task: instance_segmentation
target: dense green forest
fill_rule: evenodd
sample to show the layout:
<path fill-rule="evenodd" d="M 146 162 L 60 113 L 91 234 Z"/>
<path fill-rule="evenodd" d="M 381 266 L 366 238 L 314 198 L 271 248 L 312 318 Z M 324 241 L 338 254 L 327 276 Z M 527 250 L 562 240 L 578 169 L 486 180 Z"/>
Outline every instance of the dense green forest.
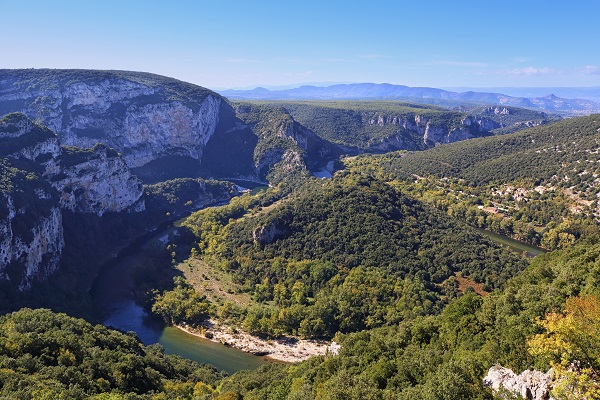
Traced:
<path fill-rule="evenodd" d="M 133 334 L 124 334 L 100 325 L 93 325 L 83 320 L 41 309 L 34 310 L 24 309 L 17 312 L 0 317 L 0 397 L 10 399 L 140 399 L 195 398 L 202 398 L 214 391 L 215 386 L 224 375 L 213 368 L 174 356 L 164 354 L 159 345 L 144 347 Z"/>
<path fill-rule="evenodd" d="M 434 175 L 440 177 L 464 179 L 474 186 L 496 183 L 523 181 L 539 185 L 549 183 L 578 185 L 584 182 L 593 182 L 593 176 L 597 173 L 598 147 L 600 120 L 599 114 L 566 120 L 507 135 L 459 142 L 421 152 L 415 152 L 403 157 L 393 157 L 394 154 L 381 156 L 383 164 L 388 163 L 388 170 L 400 177 L 406 177 Z"/>
<path fill-rule="evenodd" d="M 481 381 L 490 365 L 498 364 L 520 371 L 531 367 L 546 371 L 551 365 L 563 378 L 553 394 L 596 393 L 598 378 L 594 370 L 600 361 L 597 321 L 599 287 L 597 282 L 598 228 L 588 203 L 587 209 L 572 206 L 587 193 L 595 194 L 596 116 L 536 128 L 508 136 L 460 143 L 413 154 L 395 153 L 378 156 L 361 156 L 344 161 L 349 172 L 337 174 L 334 180 L 307 185 L 292 198 L 261 208 L 259 200 L 248 198 L 221 209 L 200 212 L 188 219 L 187 225 L 199 238 L 198 247 L 192 250 L 193 257 L 230 274 L 240 290 L 252 294 L 253 306 L 244 311 L 219 301 L 199 309 L 231 322 L 254 334 L 271 335 L 291 333 L 306 337 L 334 336 L 343 346 L 339 356 L 318 357 L 294 366 L 270 365 L 257 371 L 241 372 L 221 383 L 220 391 L 238 393 L 245 398 L 421 398 L 425 399 L 492 398 L 492 393 Z M 565 248 L 539 257 L 519 275 L 524 261 L 496 250 L 496 265 L 489 245 L 455 221 L 459 220 L 553 249 Z M 483 297 L 469 288 L 461 294 L 455 280 L 458 275 L 484 284 Z M 560 336 L 562 340 L 584 340 L 578 350 L 547 343 Z M 573 338 L 568 323 L 591 334 L 582 339 Z M 443 247 L 436 247 L 436 227 L 444 228 Z M 452 259 L 455 237 L 461 258 Z M 567 368 L 574 359 L 582 363 L 580 369 Z M 592 310 L 581 318 L 578 309 Z"/>
<path fill-rule="evenodd" d="M 252 294 L 253 304 L 232 312 L 232 304 L 222 302 L 212 309 L 213 315 L 239 325 L 249 333 L 270 336 L 295 334 L 305 337 L 332 337 L 338 332 L 350 332 L 391 324 L 421 315 L 437 314 L 449 300 L 458 295 L 457 276 L 481 285 L 484 292 L 499 287 L 526 266 L 525 261 L 498 246 L 470 228 L 407 196 L 380 181 L 349 174 L 326 182 L 315 182 L 306 186 L 292 198 L 279 201 L 263 209 L 253 198 L 247 197 L 236 200 L 226 207 L 199 211 L 187 219 L 185 225 L 199 237 L 190 257 L 229 274 L 240 291 Z M 164 316 L 164 294 L 157 304 Z"/>
<path fill-rule="evenodd" d="M 219 399 L 284 399 L 396 398 L 401 399 L 492 399 L 492 393 L 482 385 L 482 377 L 490 366 L 497 363 L 514 369 L 560 367 L 561 363 L 581 359 L 581 370 L 573 376 L 567 371 L 564 379 L 576 378 L 576 394 L 596 390 L 595 375 L 583 375 L 600 363 L 600 343 L 597 335 L 585 336 L 584 349 L 591 358 L 584 359 L 580 351 L 540 351 L 536 344 L 548 334 L 569 334 L 551 327 L 550 320 L 540 320 L 550 312 L 557 317 L 571 315 L 573 324 L 584 332 L 597 328 L 598 320 L 582 318 L 577 314 L 561 314 L 568 298 L 580 300 L 575 305 L 600 313 L 598 270 L 600 244 L 587 243 L 539 257 L 525 271 L 508 281 L 502 289 L 482 298 L 470 290 L 449 303 L 440 314 L 419 316 L 388 326 L 337 336 L 343 348 L 338 356 L 315 357 L 300 364 L 290 365 L 273 364 L 254 371 L 244 371 L 227 378 L 210 368 L 164 354 L 158 346 L 143 347 L 133 337 L 63 315 L 43 310 L 24 310 L 0 318 L 0 389 L 4 395 L 22 398 L 92 398 Z"/>
<path fill-rule="evenodd" d="M 570 363 L 575 359 L 582 359 L 581 373 L 575 377 L 582 381 L 562 396 L 571 396 L 597 390 L 598 374 L 586 381 L 585 368 L 595 368 L 600 361 L 600 338 L 598 334 L 598 297 L 600 293 L 598 264 L 600 249 L 598 244 L 587 243 L 582 245 L 539 257 L 520 275 L 508 281 L 504 288 L 483 298 L 470 291 L 452 302 L 438 315 L 431 315 L 403 321 L 395 325 L 339 336 L 342 349 L 339 355 L 334 357 L 318 357 L 294 366 L 272 365 L 253 371 L 235 374 L 221 385 L 222 390 L 239 392 L 247 399 L 283 398 L 306 399 L 378 398 L 411 399 L 473 399 L 492 398 L 491 391 L 483 386 L 482 379 L 488 368 L 496 363 L 520 371 L 529 368 L 537 368 L 545 371 L 552 365 L 556 368 L 562 362 Z M 579 296 L 594 305 L 595 317 L 577 326 L 584 332 L 590 332 L 580 350 L 550 352 L 538 351 L 532 340 L 536 334 L 543 336 L 545 324 L 537 322 L 549 312 L 562 312 L 566 299 Z M 588 351 L 592 358 L 585 359 L 581 351 Z"/>
<path fill-rule="evenodd" d="M 375 156 L 364 156 L 345 160 L 349 169 L 390 182 L 415 197 L 434 205 L 448 214 L 474 226 L 487 229 L 550 249 L 570 246 L 582 238 L 598 236 L 597 218 L 599 185 L 598 180 L 598 149 L 600 122 L 597 115 L 567 120 L 509 135 L 455 143 L 423 152 L 407 153 L 398 152 Z"/>

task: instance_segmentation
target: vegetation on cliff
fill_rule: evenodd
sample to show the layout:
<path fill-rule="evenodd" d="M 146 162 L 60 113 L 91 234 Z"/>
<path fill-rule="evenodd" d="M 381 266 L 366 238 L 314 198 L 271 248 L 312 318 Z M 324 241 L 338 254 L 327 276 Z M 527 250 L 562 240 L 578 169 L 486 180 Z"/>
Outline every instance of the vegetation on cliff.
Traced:
<path fill-rule="evenodd" d="M 339 355 L 320 356 L 295 365 L 269 365 L 254 371 L 242 371 L 226 379 L 209 368 L 163 354 L 157 346 L 143 347 L 133 337 L 44 310 L 25 310 L 0 318 L 0 358 L 1 390 L 27 398 L 39 398 L 43 394 L 56 397 L 60 393 L 73 399 L 101 393 L 111 393 L 116 398 L 231 398 L 259 399 L 264 398 L 301 398 L 322 399 L 353 398 L 492 399 L 492 393 L 484 386 L 481 378 L 489 367 L 496 363 L 518 370 L 535 367 L 546 371 L 554 361 L 570 363 L 580 361 L 584 374 L 596 365 L 599 346 L 596 336 L 579 343 L 583 352 L 594 357 L 589 365 L 580 351 L 553 353 L 553 347 L 546 347 L 550 352 L 536 350 L 536 344 L 553 332 L 560 332 L 563 341 L 551 341 L 561 346 L 573 331 L 561 329 L 561 319 L 580 309 L 578 305 L 594 308 L 600 293 L 597 266 L 600 255 L 600 244 L 588 243 L 539 257 L 518 276 L 509 280 L 503 288 L 482 298 L 469 290 L 450 302 L 439 315 L 419 316 L 390 325 L 337 336 L 342 346 Z M 578 380 L 578 390 L 595 390 L 594 377 L 588 373 Z M 590 321 L 575 318 L 572 323 L 583 324 L 583 340 L 597 322 L 592 312 Z M 577 300 L 565 301 L 572 296 L 582 296 Z M 544 323 L 536 322 L 536 318 L 545 319 Z"/>
<path fill-rule="evenodd" d="M 10 113 L 0 119 L 0 133 L 4 133 L 7 136 L 0 137 L 0 157 L 5 157 L 16 153 L 26 148 L 43 142 L 49 139 L 53 139 L 57 138 L 56 134 L 46 127 L 28 120 L 28 119 L 23 113 Z M 14 137 L 10 134 L 16 134 L 20 128 L 16 126 L 20 124 L 29 124 L 30 129 L 18 136 Z"/>
<path fill-rule="evenodd" d="M 209 95 L 219 97 L 221 96 L 203 87 L 160 75 L 143 72 L 110 70 L 62 69 L 0 69 L 0 75 L 3 79 L 10 80 L 17 84 L 12 86 L 14 90 L 27 92 L 56 90 L 66 86 L 81 83 L 92 82 L 98 84 L 119 80 L 132 82 L 141 85 L 156 89 L 159 94 L 156 98 L 152 99 L 153 102 L 168 101 L 180 101 L 196 108 Z M 10 108 L 11 104 L 0 103 L 0 115 L 14 110 Z"/>
<path fill-rule="evenodd" d="M 398 101 L 280 101 L 276 102 L 255 102 L 251 104 L 270 104 L 284 107 L 295 120 L 321 137 L 334 143 L 352 148 L 356 150 L 382 152 L 391 150 L 419 150 L 428 148 L 433 144 L 424 142 L 424 134 L 427 124 L 433 129 L 438 129 L 448 134 L 454 129 L 463 129 L 475 137 L 493 134 L 501 134 L 525 128 L 531 123 L 543 124 L 560 118 L 539 112 L 511 107 L 466 107 L 456 110 L 428 105 Z M 396 137 L 402 142 L 385 142 Z M 482 126 L 476 126 L 476 121 L 482 121 Z M 468 118 L 470 123 L 463 123 Z M 420 126 L 416 127 L 419 120 Z"/>

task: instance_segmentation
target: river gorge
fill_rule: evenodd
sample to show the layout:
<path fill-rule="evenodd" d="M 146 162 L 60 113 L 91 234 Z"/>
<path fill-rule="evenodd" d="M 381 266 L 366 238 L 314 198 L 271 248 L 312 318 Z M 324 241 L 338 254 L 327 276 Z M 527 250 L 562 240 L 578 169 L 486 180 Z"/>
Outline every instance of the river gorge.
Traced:
<path fill-rule="evenodd" d="M 166 326 L 160 318 L 150 314 L 133 300 L 132 280 L 135 267 L 140 263 L 144 263 L 144 247 L 166 240 L 169 234 L 177 228 L 169 227 L 158 231 L 142 240 L 131 245 L 103 267 L 91 290 L 92 298 L 103 318 L 103 324 L 126 332 L 133 331 L 145 345 L 157 343 L 164 347 L 166 353 L 175 354 L 202 363 L 211 364 L 220 370 L 224 370 L 230 374 L 243 369 L 253 369 L 269 362 L 267 359 L 199 337 L 188 334 L 174 327 Z"/>

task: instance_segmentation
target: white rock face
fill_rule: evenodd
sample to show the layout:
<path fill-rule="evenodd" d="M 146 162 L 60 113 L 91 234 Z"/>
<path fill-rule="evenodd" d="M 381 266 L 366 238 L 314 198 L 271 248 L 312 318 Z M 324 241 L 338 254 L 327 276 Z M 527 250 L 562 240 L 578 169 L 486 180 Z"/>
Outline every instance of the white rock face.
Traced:
<path fill-rule="evenodd" d="M 390 125 L 396 125 L 408 131 L 416 132 L 423 137 L 423 142 L 428 145 L 434 145 L 444 143 L 449 143 L 476 137 L 478 133 L 482 133 L 494 129 L 499 128 L 501 125 L 488 118 L 482 117 L 477 118 L 465 116 L 460 122 L 460 126 L 450 128 L 433 125 L 428 117 L 418 114 L 413 117 L 376 115 L 367 122 L 372 125 L 376 124 L 381 126 Z M 409 147 L 401 136 L 397 136 L 394 141 L 391 137 L 371 147 L 375 150 L 385 151 L 397 148 L 404 148 Z"/>
<path fill-rule="evenodd" d="M 551 388 L 552 380 L 552 372 L 544 373 L 540 371 L 530 370 L 526 370 L 517 376 L 512 370 L 499 366 L 493 366 L 484 379 L 484 385 L 491 387 L 496 393 L 502 389 L 506 390 L 514 395 L 521 396 L 522 398 L 536 400 L 545 400 L 549 399 L 549 392 Z"/>
<path fill-rule="evenodd" d="M 26 145 L 5 156 L 9 158 L 23 158 L 33 161 L 37 161 L 45 167 L 44 176 L 61 195 L 59 207 L 73 211 L 94 213 L 101 216 L 106 212 L 118 212 L 134 206 L 135 211 L 143 211 L 144 203 L 140 199 L 143 194 L 143 186 L 140 180 L 132 175 L 123 158 L 103 145 L 98 145 L 88 150 L 81 149 L 80 153 L 86 155 L 78 158 L 76 163 L 69 162 L 69 149 L 62 150 L 58 142 L 58 138 L 51 132 L 38 128 L 38 132 L 47 133 L 41 141 L 26 141 Z M 29 134 L 36 129 L 29 119 L 22 116 L 13 118 L 13 123 L 0 124 L 0 133 L 13 140 Z"/>
<path fill-rule="evenodd" d="M 302 131 L 302 127 L 294 121 L 290 119 L 290 120 L 280 126 L 276 134 L 279 137 L 290 140 L 296 145 L 305 150 L 307 149 L 308 143 L 307 132 Z"/>
<path fill-rule="evenodd" d="M 197 113 L 179 102 L 147 105 L 141 108 L 133 107 L 127 111 L 124 127 L 124 134 L 114 139 L 119 142 L 118 150 L 123 152 L 125 160 L 130 167 L 135 167 L 143 165 L 163 155 L 170 154 L 185 155 L 196 159 L 200 159 L 204 147 L 215 130 L 219 119 L 220 99 L 210 96 L 201 105 Z"/>
<path fill-rule="evenodd" d="M 308 148 L 308 139 L 315 135 L 304 128 L 299 124 L 290 118 L 279 126 L 275 132 L 276 136 L 285 140 L 298 148 L 287 149 L 283 147 L 277 146 L 271 148 L 259 157 L 255 157 L 254 163 L 256 171 L 260 172 L 269 169 L 274 165 L 278 163 L 283 163 L 284 167 L 292 168 L 302 165 L 302 157 L 299 152 Z M 265 133 L 260 132 L 259 136 L 265 136 Z"/>
<path fill-rule="evenodd" d="M 214 132 L 219 120 L 219 114 L 222 98 L 211 92 L 201 97 L 193 96 L 189 99 L 176 99 L 164 91 L 160 84 L 140 83 L 144 79 L 151 81 L 152 75 L 137 75 L 130 79 L 117 75 L 96 79 L 92 78 L 71 82 L 68 71 L 50 79 L 53 85 L 43 84 L 26 86 L 18 76 L 13 76 L 8 72 L 0 75 L 0 103 L 13 105 L 11 111 L 22 112 L 32 119 L 39 119 L 58 134 L 61 144 L 87 148 L 101 142 L 122 153 L 129 168 L 142 166 L 148 162 L 165 155 L 184 155 L 199 159 L 206 144 Z M 189 83 L 187 87 L 198 88 Z M 171 79 L 167 83 L 177 82 Z"/>
<path fill-rule="evenodd" d="M 26 212 L 26 210 L 16 208 L 12 198 L 2 193 L 3 199 L 6 203 L 9 211 L 7 216 L 0 223 L 0 277 L 8 279 L 6 268 L 12 262 L 17 262 L 25 266 L 21 281 L 17 283 L 21 291 L 29 288 L 33 279 L 45 278 L 57 269 L 64 244 L 62 221 L 62 215 L 59 208 L 55 207 L 50 210 L 49 215 L 36 221 L 35 225 L 31 226 L 29 234 L 25 235 L 20 235 L 15 232 L 13 223 L 18 214 Z"/>
<path fill-rule="evenodd" d="M 12 152 L 2 153 L 2 156 L 9 158 L 25 158 L 32 161 L 36 160 L 45 167 L 46 173 L 56 173 L 58 170 L 56 159 L 60 153 L 60 147 L 58 139 L 52 132 L 46 130 L 46 128 L 37 127 L 28 119 L 21 115 L 12 118 L 10 122 L 0 123 L 0 138 L 9 139 L 16 139 L 28 134 L 35 130 L 45 132 L 44 139 L 40 140 L 36 140 L 26 141 L 22 147 L 18 148 L 14 148 Z"/>
<path fill-rule="evenodd" d="M 277 237 L 284 235 L 288 233 L 288 229 L 286 226 L 284 221 L 277 219 L 266 225 L 256 227 L 253 231 L 253 238 L 254 242 L 262 246 L 266 244 L 272 243 Z"/>
<path fill-rule="evenodd" d="M 1 124 L 0 125 L 0 138 L 16 138 L 21 136 L 31 131 L 33 127 L 32 123 L 29 119 L 21 118 L 12 118 L 12 119 Z"/>
<path fill-rule="evenodd" d="M 32 146 L 24 148 L 17 154 L 13 155 L 14 158 L 23 157 L 31 160 L 35 160 L 42 156 L 47 156 L 46 160 L 40 162 L 45 168 L 45 174 L 49 174 L 58 172 L 58 166 L 55 159 L 59 156 L 61 151 L 58 138 L 51 138 L 41 142 L 37 143 Z"/>
<path fill-rule="evenodd" d="M 7 280 L 12 279 L 20 290 L 28 290 L 34 280 L 43 280 L 58 268 L 64 243 L 61 209 L 67 209 L 75 212 L 94 213 L 100 216 L 109 211 L 142 211 L 144 207 L 142 183 L 131 173 L 124 160 L 113 150 L 101 144 L 89 149 L 60 148 L 56 135 L 45 128 L 33 124 L 24 115 L 12 115 L 0 123 L 0 136 L 9 140 L 2 149 L 2 155 L 10 163 L 12 159 L 25 159 L 42 166 L 43 175 L 30 181 L 25 170 L 13 176 L 4 169 L 11 184 L 9 191 L 0 194 L 0 279 Z M 41 173 L 34 167 L 37 175 Z"/>
<path fill-rule="evenodd" d="M 52 185 L 60 193 L 60 204 L 61 208 L 77 212 L 90 212 L 101 216 L 106 212 L 119 212 L 133 206 L 137 212 L 144 209 L 143 200 L 139 200 L 143 194 L 143 186 L 140 180 L 132 174 L 122 158 L 110 152 L 105 146 L 95 146 L 92 153 L 82 162 L 68 167 L 61 166 L 59 175 L 49 177 Z M 135 204 L 138 200 L 141 204 Z"/>

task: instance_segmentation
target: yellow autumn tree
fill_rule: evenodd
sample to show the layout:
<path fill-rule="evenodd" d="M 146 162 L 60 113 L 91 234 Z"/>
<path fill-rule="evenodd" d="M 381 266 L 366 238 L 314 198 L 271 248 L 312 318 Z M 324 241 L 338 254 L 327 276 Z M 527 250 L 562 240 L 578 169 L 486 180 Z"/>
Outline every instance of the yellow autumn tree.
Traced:
<path fill-rule="evenodd" d="M 600 300 L 597 296 L 588 295 L 580 297 L 574 297 L 567 299 L 563 313 L 551 313 L 538 322 L 546 332 L 534 336 L 528 340 L 529 351 L 552 366 L 554 373 L 554 386 L 552 392 L 555 399 L 600 399 Z"/>

